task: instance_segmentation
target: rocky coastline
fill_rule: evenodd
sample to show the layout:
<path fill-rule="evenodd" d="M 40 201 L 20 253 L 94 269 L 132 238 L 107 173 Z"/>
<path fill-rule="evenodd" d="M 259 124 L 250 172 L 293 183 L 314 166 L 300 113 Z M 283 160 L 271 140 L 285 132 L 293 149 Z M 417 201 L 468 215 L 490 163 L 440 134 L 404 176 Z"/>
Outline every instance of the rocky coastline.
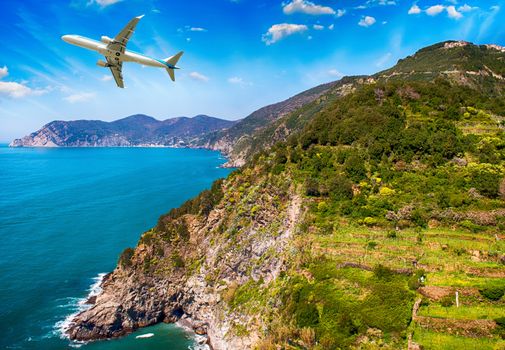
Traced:
<path fill-rule="evenodd" d="M 88 341 L 121 337 L 140 328 L 163 322 L 176 323 L 193 330 L 211 349 L 249 349 L 260 339 L 261 325 L 254 316 L 245 315 L 230 308 L 225 300 L 227 291 L 250 280 L 267 284 L 274 280 L 283 269 L 285 262 L 282 254 L 289 242 L 301 209 L 301 201 L 291 187 L 286 193 L 266 192 L 264 200 L 270 200 L 275 196 L 284 196 L 286 204 L 276 208 L 265 208 L 258 214 L 261 219 L 242 229 L 233 242 L 227 239 L 228 233 L 222 232 L 224 225 L 229 226 L 237 212 L 228 208 L 224 198 L 217 202 L 209 213 L 204 215 L 184 215 L 179 218 L 169 220 L 168 225 L 184 225 L 187 229 L 183 236 L 172 237 L 168 240 L 156 238 L 161 234 L 154 229 L 143 234 L 137 246 L 126 258 L 121 257 L 116 269 L 104 278 L 101 285 L 102 292 L 90 301 L 92 306 L 74 317 L 65 333 L 71 340 Z M 223 182 L 220 192 L 234 191 L 236 185 L 230 180 Z M 236 329 L 239 325 L 248 325 L 248 335 L 239 334 Z M 273 226 L 278 227 L 277 231 L 265 234 L 267 228 Z M 266 251 L 279 253 L 267 255 Z M 262 239 L 253 239 L 261 234 Z"/>

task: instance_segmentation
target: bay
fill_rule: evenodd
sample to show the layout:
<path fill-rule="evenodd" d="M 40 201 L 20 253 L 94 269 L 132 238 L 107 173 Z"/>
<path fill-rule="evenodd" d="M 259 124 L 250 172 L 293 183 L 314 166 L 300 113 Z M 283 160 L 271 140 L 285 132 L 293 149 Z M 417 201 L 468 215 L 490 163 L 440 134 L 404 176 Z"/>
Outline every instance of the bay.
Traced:
<path fill-rule="evenodd" d="M 225 161 L 219 153 L 205 150 L 162 148 L 10 148 L 0 145 L 0 347 L 15 349 L 61 349 L 76 345 L 62 337 L 58 329 L 67 316 L 78 310 L 80 301 L 87 296 L 101 274 L 111 271 L 115 266 L 118 256 L 124 248 L 136 245 L 141 233 L 154 226 L 159 216 L 210 186 L 214 180 L 227 175 L 230 170 L 218 167 Z M 105 350 L 138 348 L 140 341 L 143 349 L 188 349 L 194 346 L 194 339 L 186 331 L 173 325 L 156 325 L 142 330 L 120 340 L 104 341 L 81 346 L 82 349 L 98 349 Z M 154 333 L 149 337 L 136 337 L 147 333 Z"/>

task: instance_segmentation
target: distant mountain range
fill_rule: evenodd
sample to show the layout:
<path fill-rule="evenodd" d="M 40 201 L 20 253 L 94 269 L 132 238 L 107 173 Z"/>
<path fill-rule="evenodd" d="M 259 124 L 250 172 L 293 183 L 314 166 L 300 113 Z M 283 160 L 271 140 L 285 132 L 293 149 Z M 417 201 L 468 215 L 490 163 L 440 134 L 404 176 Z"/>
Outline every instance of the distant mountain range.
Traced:
<path fill-rule="evenodd" d="M 193 142 L 199 137 L 205 134 L 226 129 L 234 125 L 238 121 L 230 121 L 199 114 L 193 118 L 183 117 L 172 118 L 161 121 L 146 115 L 138 114 L 110 122 L 95 120 L 55 121 L 48 123 L 39 130 L 24 137 L 11 142 L 10 147 L 116 147 L 139 146 L 157 146 L 184 147 Z"/>

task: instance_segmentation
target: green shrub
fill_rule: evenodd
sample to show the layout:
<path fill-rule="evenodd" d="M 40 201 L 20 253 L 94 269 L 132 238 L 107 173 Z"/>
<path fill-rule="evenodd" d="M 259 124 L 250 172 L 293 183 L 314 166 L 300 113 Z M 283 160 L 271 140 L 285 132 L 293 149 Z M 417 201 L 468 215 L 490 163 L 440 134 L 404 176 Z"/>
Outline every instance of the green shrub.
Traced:
<path fill-rule="evenodd" d="M 420 209 L 416 209 L 412 211 L 411 216 L 411 221 L 418 227 L 426 228 L 427 226 L 428 219 L 427 215 L 425 211 Z"/>
<path fill-rule="evenodd" d="M 493 301 L 497 301 L 500 300 L 505 293 L 505 286 L 502 286 L 490 285 L 479 289 L 480 294 L 486 298 Z"/>
<path fill-rule="evenodd" d="M 368 217 L 370 216 L 363 218 L 363 223 L 368 226 L 372 226 L 377 225 L 378 221 L 378 220 L 372 217 Z"/>
<path fill-rule="evenodd" d="M 444 297 L 440 300 L 440 302 L 441 306 L 446 307 L 451 307 L 454 303 L 453 297 L 452 295 L 448 295 Z"/>
<path fill-rule="evenodd" d="M 454 253 L 459 256 L 464 255 L 462 254 L 466 254 L 466 250 L 463 248 L 456 248 L 455 250 L 454 248 Z"/>
<path fill-rule="evenodd" d="M 331 198 L 335 200 L 339 200 L 350 199 L 353 197 L 352 183 L 348 179 L 340 175 L 331 178 L 328 182 L 328 192 Z"/>
<path fill-rule="evenodd" d="M 493 198 L 497 197 L 499 192 L 499 184 L 504 176 L 503 172 L 501 168 L 497 166 L 485 163 L 483 164 L 472 164 L 469 170 L 470 172 L 470 186 L 475 187 L 479 193 L 483 195 L 488 197 Z"/>
<path fill-rule="evenodd" d="M 505 339 L 505 317 L 500 317 L 493 320 L 496 322 L 497 326 L 495 330 L 495 333 L 503 339 Z"/>
<path fill-rule="evenodd" d="M 272 167 L 271 172 L 274 175 L 278 175 L 282 173 L 285 169 L 285 165 L 283 164 L 277 164 Z"/>
<path fill-rule="evenodd" d="M 475 224 L 472 221 L 468 220 L 464 220 L 459 223 L 460 226 L 469 230 L 474 233 L 477 233 L 486 229 L 485 227 Z"/>
<path fill-rule="evenodd" d="M 184 262 L 182 258 L 178 253 L 174 252 L 171 257 L 172 258 L 172 262 L 174 267 L 179 268 L 184 267 Z"/>
<path fill-rule="evenodd" d="M 308 178 L 305 182 L 305 192 L 307 196 L 311 196 L 316 197 L 320 196 L 319 184 L 317 180 L 317 179 L 312 178 Z"/>
<path fill-rule="evenodd" d="M 326 202 L 324 201 L 320 201 L 322 202 L 319 202 L 317 206 L 317 210 L 320 212 L 324 212 L 328 210 L 328 206 Z"/>
<path fill-rule="evenodd" d="M 119 264 L 123 267 L 131 267 L 132 265 L 131 258 L 133 257 L 134 253 L 134 249 L 129 247 L 125 249 L 124 249 L 120 256 L 119 260 Z"/>
<path fill-rule="evenodd" d="M 344 170 L 349 177 L 356 182 L 358 182 L 366 177 L 367 172 L 366 169 L 364 160 L 357 154 L 353 154 L 345 161 L 344 166 Z"/>
<path fill-rule="evenodd" d="M 369 241 L 368 243 L 367 241 L 366 248 L 372 250 L 373 250 L 377 247 L 378 243 L 374 241 Z"/>
<path fill-rule="evenodd" d="M 299 303 L 295 315 L 298 327 L 311 327 L 316 326 L 319 322 L 319 313 L 316 306 L 312 303 Z"/>
<path fill-rule="evenodd" d="M 496 322 L 497 326 L 502 327 L 500 328 L 505 328 L 505 317 L 500 317 L 493 320 Z"/>
<path fill-rule="evenodd" d="M 375 266 L 373 272 L 375 276 L 379 279 L 383 279 L 387 280 L 392 278 L 394 275 L 394 271 L 380 264 L 379 264 Z"/>

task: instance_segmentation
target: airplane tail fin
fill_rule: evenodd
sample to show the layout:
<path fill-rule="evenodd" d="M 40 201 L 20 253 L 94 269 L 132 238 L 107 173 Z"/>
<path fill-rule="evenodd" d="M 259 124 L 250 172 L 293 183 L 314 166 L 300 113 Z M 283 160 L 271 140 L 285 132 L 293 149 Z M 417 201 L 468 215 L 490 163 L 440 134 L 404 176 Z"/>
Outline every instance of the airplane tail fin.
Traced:
<path fill-rule="evenodd" d="M 175 55 L 165 59 L 166 60 L 164 60 L 168 67 L 166 68 L 169 75 L 172 81 L 175 81 L 175 74 L 174 69 L 179 69 L 176 65 L 180 58 L 183 54 L 185 52 L 181 51 Z"/>
<path fill-rule="evenodd" d="M 172 81 L 175 81 L 175 74 L 174 70 L 175 69 L 167 68 L 166 69 Z"/>
<path fill-rule="evenodd" d="M 181 51 L 175 55 L 165 59 L 164 61 L 169 65 L 173 67 L 175 67 L 180 58 L 183 54 L 185 52 Z"/>

